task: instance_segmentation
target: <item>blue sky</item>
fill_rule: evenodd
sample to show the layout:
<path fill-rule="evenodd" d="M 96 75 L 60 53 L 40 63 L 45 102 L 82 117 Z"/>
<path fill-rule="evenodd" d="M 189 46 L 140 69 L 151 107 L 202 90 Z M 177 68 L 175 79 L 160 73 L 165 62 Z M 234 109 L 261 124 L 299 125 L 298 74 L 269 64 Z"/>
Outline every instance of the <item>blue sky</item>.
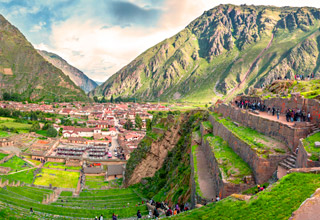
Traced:
<path fill-rule="evenodd" d="M 320 1 L 271 0 L 265 1 L 255 0 L 133 0 L 0 0 L 0 13 L 19 29 L 36 48 L 43 49 L 56 53 L 81 70 L 91 78 L 97 81 L 104 81 L 122 67 L 148 48 L 180 31 L 190 22 L 207 10 L 219 4 L 229 3 L 238 4 L 266 4 L 281 6 L 312 6 L 320 8 Z"/>

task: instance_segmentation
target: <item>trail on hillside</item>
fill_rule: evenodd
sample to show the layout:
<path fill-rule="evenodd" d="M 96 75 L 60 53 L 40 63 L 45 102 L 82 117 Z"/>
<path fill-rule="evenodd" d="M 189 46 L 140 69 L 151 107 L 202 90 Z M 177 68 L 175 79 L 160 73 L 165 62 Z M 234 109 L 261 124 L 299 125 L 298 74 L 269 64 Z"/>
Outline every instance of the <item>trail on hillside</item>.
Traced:
<path fill-rule="evenodd" d="M 251 65 L 248 70 L 245 74 L 243 80 L 235 87 L 230 91 L 225 99 L 226 100 L 228 100 L 234 93 L 236 91 L 242 88 L 246 81 L 248 77 L 253 70 L 260 58 L 264 53 L 266 51 L 271 47 L 274 36 L 274 35 L 272 32 L 271 39 L 268 44 L 267 47 L 264 48 L 255 59 Z"/>

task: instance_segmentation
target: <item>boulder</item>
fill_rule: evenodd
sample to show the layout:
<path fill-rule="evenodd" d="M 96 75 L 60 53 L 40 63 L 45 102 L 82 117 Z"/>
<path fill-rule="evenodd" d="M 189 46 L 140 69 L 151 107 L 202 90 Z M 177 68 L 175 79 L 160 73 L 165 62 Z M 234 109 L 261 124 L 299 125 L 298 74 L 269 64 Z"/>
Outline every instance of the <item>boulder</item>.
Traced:
<path fill-rule="evenodd" d="M 315 142 L 315 147 L 319 147 L 318 148 L 320 147 L 320 142 L 318 141 Z"/>

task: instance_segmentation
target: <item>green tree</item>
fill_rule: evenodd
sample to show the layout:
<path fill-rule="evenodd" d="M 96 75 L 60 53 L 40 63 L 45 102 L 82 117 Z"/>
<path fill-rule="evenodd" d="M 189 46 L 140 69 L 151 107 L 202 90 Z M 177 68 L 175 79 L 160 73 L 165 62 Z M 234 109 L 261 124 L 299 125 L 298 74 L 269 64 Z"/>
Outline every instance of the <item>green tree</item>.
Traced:
<path fill-rule="evenodd" d="M 47 136 L 50 137 L 56 137 L 57 135 L 58 134 L 56 129 L 52 127 L 49 127 L 47 131 Z"/>
<path fill-rule="evenodd" d="M 40 126 L 39 122 L 34 122 L 31 127 L 30 130 L 32 132 L 39 130 L 40 130 Z"/>
<path fill-rule="evenodd" d="M 111 95 L 110 101 L 112 104 L 114 100 L 113 95 Z"/>
<path fill-rule="evenodd" d="M 139 114 L 136 114 L 135 117 L 135 125 L 137 129 L 138 127 L 140 131 L 141 130 L 143 123 L 141 118 Z"/>
<path fill-rule="evenodd" d="M 130 119 L 128 117 L 127 120 L 125 124 L 124 123 L 124 128 L 128 130 L 132 129 L 133 125 Z"/>
<path fill-rule="evenodd" d="M 99 102 L 98 97 L 96 96 L 93 97 L 94 102 Z"/>
<path fill-rule="evenodd" d="M 102 99 L 101 98 L 101 103 L 106 103 L 106 100 L 104 95 Z"/>
<path fill-rule="evenodd" d="M 147 131 L 150 131 L 152 128 L 152 123 L 150 119 L 147 119 L 146 122 L 146 127 Z"/>

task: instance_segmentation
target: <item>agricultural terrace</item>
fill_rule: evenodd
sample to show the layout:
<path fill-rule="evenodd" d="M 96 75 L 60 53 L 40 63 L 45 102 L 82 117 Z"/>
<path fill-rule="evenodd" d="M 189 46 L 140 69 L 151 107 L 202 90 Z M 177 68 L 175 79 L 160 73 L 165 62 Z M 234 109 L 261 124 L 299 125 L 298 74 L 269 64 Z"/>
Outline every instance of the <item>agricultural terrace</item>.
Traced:
<path fill-rule="evenodd" d="M 0 160 L 1 160 L 7 156 L 8 156 L 8 154 L 0 153 Z"/>
<path fill-rule="evenodd" d="M 34 171 L 37 169 L 35 168 L 24 171 L 15 173 L 14 173 L 6 175 L 0 175 L 0 179 L 5 180 L 9 180 L 10 183 L 20 181 L 25 183 L 32 184 L 34 177 Z"/>
<path fill-rule="evenodd" d="M 258 155 L 267 159 L 268 155 L 272 155 L 283 154 L 289 152 L 289 151 L 288 147 L 284 144 L 274 139 L 256 131 L 248 127 L 238 125 L 233 122 L 228 118 L 220 118 L 218 114 L 216 113 L 211 113 L 217 122 L 221 123 L 237 137 L 247 143 Z"/>
<path fill-rule="evenodd" d="M 70 188 L 76 188 L 80 174 L 79 172 L 74 172 L 57 170 L 49 169 L 41 169 L 41 171 L 36 177 L 34 183 L 35 185 L 46 186 L 50 186 L 50 183 L 53 187 Z"/>
<path fill-rule="evenodd" d="M 309 153 L 313 155 L 310 158 L 311 160 L 318 161 L 320 156 L 320 149 L 319 147 L 315 147 L 315 142 L 318 141 L 319 143 L 320 139 L 320 132 L 318 132 L 308 137 L 303 140 L 303 143 L 305 150 Z"/>
<path fill-rule="evenodd" d="M 117 214 L 119 218 L 126 218 L 135 216 L 138 210 L 140 210 L 143 216 L 147 214 L 147 209 L 145 205 L 141 205 L 141 198 L 137 196 L 134 192 L 129 189 L 124 189 L 100 191 L 96 190 L 81 193 L 79 197 L 72 197 L 72 192 L 62 192 L 57 202 L 47 205 L 41 204 L 42 198 L 52 191 L 45 189 L 40 189 L 29 187 L 8 187 L 4 188 L 0 188 L 0 201 L 9 204 L 14 207 L 21 209 L 29 210 L 31 206 L 35 212 L 45 213 L 54 215 L 65 216 L 76 218 L 93 218 L 102 214 L 105 216 L 112 216 L 113 213 Z"/>
<path fill-rule="evenodd" d="M 210 145 L 213 153 L 214 153 L 215 157 L 217 160 L 219 167 L 222 172 L 223 179 L 228 180 L 228 181 L 236 184 L 243 183 L 243 178 L 246 176 L 252 175 L 252 172 L 250 168 L 247 163 L 243 161 L 241 157 L 240 157 L 234 152 L 232 148 L 229 147 L 227 142 L 222 139 L 221 137 L 211 135 L 207 135 L 206 139 Z"/>
<path fill-rule="evenodd" d="M 9 167 L 13 170 L 10 172 L 14 172 L 27 169 L 30 168 L 34 167 L 27 162 L 16 156 L 14 156 L 6 162 L 2 164 L 0 164 L 1 167 Z"/>
<path fill-rule="evenodd" d="M 53 168 L 62 169 L 77 170 L 81 169 L 81 167 L 79 166 L 73 167 L 75 166 L 66 166 L 65 163 L 59 162 L 46 162 L 44 166 L 46 168 Z"/>
<path fill-rule="evenodd" d="M 266 190 L 259 193 L 250 199 L 249 202 L 239 200 L 229 197 L 219 202 L 210 204 L 201 208 L 172 217 L 171 219 L 191 220 L 198 219 L 289 219 L 293 211 L 297 210 L 303 201 L 310 197 L 320 185 L 320 175 L 315 174 L 293 173 L 284 177 L 277 183 L 270 187 Z"/>

